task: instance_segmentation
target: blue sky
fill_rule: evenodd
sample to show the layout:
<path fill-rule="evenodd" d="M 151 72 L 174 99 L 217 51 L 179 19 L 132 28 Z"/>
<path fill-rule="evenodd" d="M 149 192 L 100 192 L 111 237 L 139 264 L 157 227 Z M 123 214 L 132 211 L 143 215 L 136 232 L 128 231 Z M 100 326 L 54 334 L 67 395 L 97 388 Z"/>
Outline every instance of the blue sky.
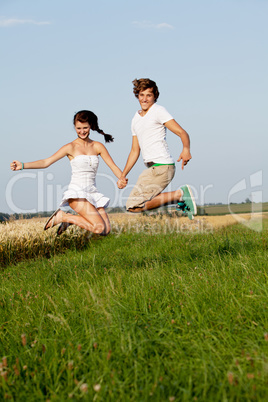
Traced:
<path fill-rule="evenodd" d="M 75 112 L 82 109 L 90 109 L 98 115 L 100 127 L 115 137 L 115 142 L 106 145 L 115 162 L 123 170 L 131 145 L 131 120 L 139 105 L 132 92 L 132 79 L 148 77 L 157 82 L 160 92 L 158 103 L 164 106 L 190 135 L 193 159 L 183 172 L 178 164 L 176 174 L 169 189 L 173 190 L 186 182 L 193 186 L 198 204 L 214 202 L 242 202 L 254 192 L 256 200 L 268 201 L 267 180 L 267 129 L 268 51 L 267 47 L 268 28 L 267 24 L 268 4 L 266 0 L 188 0 L 153 0 L 129 2 L 122 0 L 109 1 L 73 0 L 2 0 L 0 6 L 0 37 L 1 69 L 0 124 L 2 148 L 0 185 L 2 189 L 0 201 L 0 212 L 22 212 L 53 209 L 57 207 L 63 191 L 69 183 L 71 171 L 67 157 L 44 171 L 28 170 L 20 172 L 10 172 L 9 165 L 14 158 L 26 162 L 48 157 L 63 145 L 76 137 L 71 121 Z M 101 161 L 97 178 L 97 188 L 111 199 L 111 206 L 122 205 L 144 167 L 141 157 L 129 175 L 129 186 L 122 193 L 116 190 L 114 177 L 105 164 Z M 172 133 L 167 132 L 168 143 L 173 157 L 177 159 L 181 151 L 181 141 Z M 101 136 L 93 132 L 91 138 L 103 141 Z"/>

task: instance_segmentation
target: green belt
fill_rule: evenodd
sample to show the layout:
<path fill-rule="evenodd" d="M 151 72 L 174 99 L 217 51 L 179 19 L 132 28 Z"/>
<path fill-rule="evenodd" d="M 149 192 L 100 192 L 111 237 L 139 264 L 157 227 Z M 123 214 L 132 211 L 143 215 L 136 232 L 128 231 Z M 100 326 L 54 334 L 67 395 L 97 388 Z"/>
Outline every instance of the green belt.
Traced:
<path fill-rule="evenodd" d="M 163 164 L 159 163 L 156 163 L 150 167 L 157 166 L 170 165 L 176 166 L 175 165 L 175 163 Z"/>

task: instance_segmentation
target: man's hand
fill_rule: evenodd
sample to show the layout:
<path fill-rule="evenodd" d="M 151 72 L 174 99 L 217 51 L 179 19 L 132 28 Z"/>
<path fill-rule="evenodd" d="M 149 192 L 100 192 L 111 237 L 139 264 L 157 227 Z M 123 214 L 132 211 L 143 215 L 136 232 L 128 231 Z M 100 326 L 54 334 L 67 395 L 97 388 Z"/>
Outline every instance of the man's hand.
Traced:
<path fill-rule="evenodd" d="M 117 185 L 119 189 L 121 189 L 125 188 L 128 182 L 128 179 L 126 177 L 122 176 L 121 176 L 117 182 Z"/>
<path fill-rule="evenodd" d="M 176 161 L 178 162 L 182 161 L 182 170 L 184 169 L 184 165 L 185 167 L 192 157 L 190 151 L 188 148 L 183 148 L 183 149 L 178 160 Z"/>

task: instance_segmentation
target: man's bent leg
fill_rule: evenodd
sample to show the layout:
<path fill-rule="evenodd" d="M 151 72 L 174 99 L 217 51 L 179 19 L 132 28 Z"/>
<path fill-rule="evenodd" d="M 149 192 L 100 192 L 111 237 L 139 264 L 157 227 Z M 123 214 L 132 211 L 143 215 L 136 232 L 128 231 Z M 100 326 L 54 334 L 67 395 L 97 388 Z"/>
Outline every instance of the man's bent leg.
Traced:
<path fill-rule="evenodd" d="M 170 192 L 161 193 L 156 196 L 152 199 L 148 201 L 145 202 L 143 207 L 129 208 L 128 211 L 131 212 L 136 213 L 150 210 L 158 208 L 162 206 L 167 205 L 174 204 L 180 201 L 182 194 L 182 193 L 179 188 L 178 190 Z"/>
<path fill-rule="evenodd" d="M 161 165 L 163 166 L 152 167 L 142 172 L 142 173 L 139 177 L 137 182 L 130 195 L 126 206 L 128 211 L 133 212 L 140 212 L 157 208 L 163 205 L 174 203 L 181 194 L 180 194 L 179 190 L 171 192 L 165 193 L 161 193 L 167 186 L 171 181 L 174 176 L 175 172 L 175 167 L 172 165 Z"/>

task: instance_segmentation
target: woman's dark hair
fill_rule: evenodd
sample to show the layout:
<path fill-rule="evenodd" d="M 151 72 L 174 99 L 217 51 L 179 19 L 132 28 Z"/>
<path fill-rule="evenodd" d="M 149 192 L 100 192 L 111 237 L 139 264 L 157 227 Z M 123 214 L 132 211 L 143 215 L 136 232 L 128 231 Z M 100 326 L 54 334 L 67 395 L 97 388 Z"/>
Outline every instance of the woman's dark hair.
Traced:
<path fill-rule="evenodd" d="M 156 103 L 159 96 L 159 91 L 157 86 L 156 83 L 148 78 L 143 78 L 141 79 L 135 79 L 132 81 L 133 85 L 133 92 L 136 98 L 140 97 L 139 96 L 140 91 L 143 91 L 147 89 L 152 89 L 154 95 L 155 101 Z"/>
<path fill-rule="evenodd" d="M 75 125 L 77 121 L 83 123 L 87 122 L 90 126 L 90 130 L 97 131 L 98 133 L 103 135 L 105 139 L 105 142 L 113 142 L 114 138 L 109 134 L 104 133 L 99 127 L 98 124 L 98 119 L 96 115 L 92 112 L 87 110 L 83 110 L 78 112 L 74 115 L 73 122 L 74 126 Z"/>

